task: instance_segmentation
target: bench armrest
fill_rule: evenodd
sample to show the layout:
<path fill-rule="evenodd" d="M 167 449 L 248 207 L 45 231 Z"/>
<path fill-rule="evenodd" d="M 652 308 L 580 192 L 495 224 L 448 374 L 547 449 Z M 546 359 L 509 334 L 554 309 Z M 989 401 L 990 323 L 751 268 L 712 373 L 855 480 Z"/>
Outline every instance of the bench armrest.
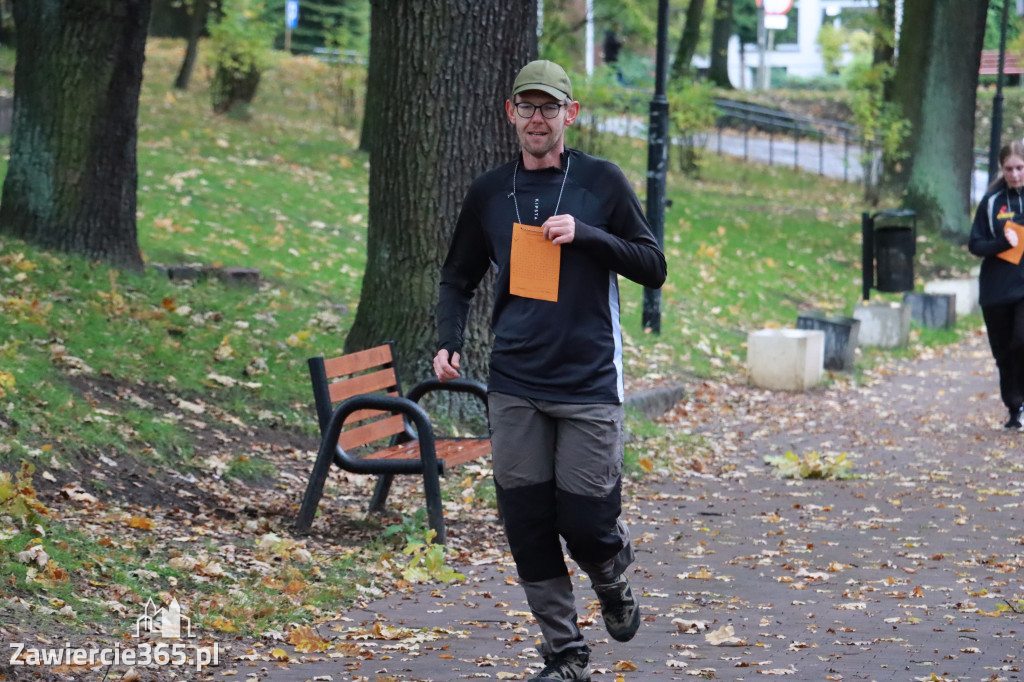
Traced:
<path fill-rule="evenodd" d="M 431 392 L 440 390 L 467 393 L 477 396 L 483 403 L 486 411 L 487 405 L 487 386 L 479 381 L 461 378 L 443 382 L 435 378 L 428 378 L 415 385 L 406 395 L 408 399 L 416 403 L 425 395 Z"/>
<path fill-rule="evenodd" d="M 339 466 L 354 473 L 380 474 L 385 473 L 401 474 L 420 473 L 426 468 L 435 467 L 442 474 L 443 463 L 437 461 L 433 429 L 428 416 L 423 408 L 408 398 L 380 395 L 358 395 L 345 400 L 335 408 L 322 435 L 320 456 L 324 455 L 323 450 L 334 444 L 334 457 L 340 459 Z M 345 419 L 354 412 L 365 409 L 380 410 L 403 414 L 414 425 L 420 448 L 420 460 L 374 460 L 370 461 L 349 455 L 337 444 Z"/>
<path fill-rule="evenodd" d="M 295 530 L 300 533 L 308 532 L 324 489 L 331 461 L 336 461 L 341 468 L 357 473 L 379 474 L 423 474 L 429 524 L 437 533 L 438 542 L 443 544 L 445 540 L 444 520 L 439 477 L 443 463 L 437 460 L 433 431 L 429 418 L 420 406 L 405 398 L 382 395 L 357 395 L 345 400 L 334 409 L 323 432 L 318 452 L 295 524 Z M 406 420 L 414 424 L 419 440 L 420 460 L 365 460 L 348 455 L 337 443 L 346 417 L 353 412 L 364 409 L 389 411 L 402 414 Z"/>

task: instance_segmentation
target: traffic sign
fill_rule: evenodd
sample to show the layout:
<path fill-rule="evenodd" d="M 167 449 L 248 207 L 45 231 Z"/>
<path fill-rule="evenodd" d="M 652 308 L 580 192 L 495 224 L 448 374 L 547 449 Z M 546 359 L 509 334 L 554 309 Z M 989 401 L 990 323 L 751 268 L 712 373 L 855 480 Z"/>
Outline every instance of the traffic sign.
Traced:
<path fill-rule="evenodd" d="M 298 0 L 287 0 L 285 7 L 286 28 L 293 29 L 297 27 L 299 14 L 299 4 Z"/>
<path fill-rule="evenodd" d="M 765 14 L 773 15 L 771 14 L 781 15 L 786 14 L 792 8 L 793 0 L 756 0 L 757 6 L 761 7 L 763 6 Z"/>

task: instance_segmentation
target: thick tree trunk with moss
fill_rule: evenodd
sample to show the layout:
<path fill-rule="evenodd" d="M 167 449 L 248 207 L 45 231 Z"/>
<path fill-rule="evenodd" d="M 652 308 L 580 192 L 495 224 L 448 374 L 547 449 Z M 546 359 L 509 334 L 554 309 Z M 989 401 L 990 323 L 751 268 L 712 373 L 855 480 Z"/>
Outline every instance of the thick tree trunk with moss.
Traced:
<path fill-rule="evenodd" d="M 692 72 L 691 63 L 700 39 L 700 32 L 705 0 L 690 0 L 686 10 L 684 27 L 677 48 L 671 71 L 671 81 L 675 84 L 681 86 L 681 82 L 687 79 Z"/>
<path fill-rule="evenodd" d="M 13 235 L 43 247 L 80 254 L 131 270 L 143 269 L 137 239 L 136 214 L 137 169 L 136 152 L 138 107 L 150 0 L 17 0 L 14 4 L 14 17 L 19 37 L 16 58 L 10 160 L 0 203 L 0 233 Z"/>
<path fill-rule="evenodd" d="M 988 1 L 966 2 L 959 0 L 907 0 L 904 4 L 898 63 L 893 84 L 893 100 L 899 104 L 910 125 L 905 144 L 907 156 L 890 175 L 898 189 L 906 189 L 906 207 L 916 210 L 919 225 L 926 229 L 933 229 L 959 241 L 965 241 L 970 231 L 970 192 L 972 171 L 976 88 Z"/>
<path fill-rule="evenodd" d="M 344 347 L 348 352 L 395 340 L 404 385 L 432 375 L 431 361 L 436 351 L 437 332 L 434 314 L 440 271 L 464 196 L 472 180 L 481 173 L 512 158 L 519 146 L 502 109 L 518 69 L 536 55 L 537 8 L 535 2 L 498 3 L 473 0 L 372 0 L 371 43 L 366 119 L 371 123 L 369 201 L 368 257 L 356 319 Z M 491 342 L 489 327 L 492 287 L 489 275 L 476 294 L 469 319 L 462 365 L 464 375 L 486 381 Z"/>
<path fill-rule="evenodd" d="M 715 12 L 712 28 L 709 71 L 708 80 L 718 86 L 724 88 L 732 89 L 728 68 L 728 48 L 729 40 L 733 32 L 733 0 L 716 0 Z"/>

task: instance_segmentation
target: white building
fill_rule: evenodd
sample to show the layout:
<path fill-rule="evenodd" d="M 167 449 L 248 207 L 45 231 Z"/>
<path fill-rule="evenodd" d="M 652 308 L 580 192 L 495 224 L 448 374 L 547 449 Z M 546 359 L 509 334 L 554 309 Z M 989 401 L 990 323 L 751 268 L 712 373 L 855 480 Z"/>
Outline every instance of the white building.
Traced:
<path fill-rule="evenodd" d="M 794 0 L 793 7 L 786 16 L 788 21 L 796 20 L 797 43 L 780 43 L 776 40 L 772 50 L 766 53 L 767 67 L 771 70 L 784 70 L 787 75 L 806 77 L 823 75 L 825 71 L 818 39 L 819 32 L 825 21 L 841 24 L 843 10 L 874 10 L 876 3 L 872 0 Z M 758 45 L 745 45 L 742 55 L 738 38 L 734 35 L 729 48 L 729 65 L 730 79 L 734 86 L 746 89 L 754 88 L 759 60 Z M 776 31 L 776 37 L 782 32 Z"/>

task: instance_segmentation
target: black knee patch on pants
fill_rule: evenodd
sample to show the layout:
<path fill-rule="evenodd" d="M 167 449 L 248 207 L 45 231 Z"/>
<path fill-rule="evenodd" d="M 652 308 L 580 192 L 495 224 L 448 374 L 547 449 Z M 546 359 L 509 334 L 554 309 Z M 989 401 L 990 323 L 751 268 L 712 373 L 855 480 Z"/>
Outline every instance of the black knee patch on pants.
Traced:
<path fill-rule="evenodd" d="M 575 560 L 596 564 L 606 561 L 614 557 L 623 549 L 624 543 L 616 528 L 621 506 L 621 480 L 606 497 L 595 497 L 579 495 L 561 490 L 557 490 L 558 518 L 558 531 L 565 540 L 570 554 Z"/>
<path fill-rule="evenodd" d="M 543 483 L 506 489 L 495 483 L 498 503 L 503 517 L 509 545 L 521 579 L 530 582 L 539 582 L 568 574 L 564 559 L 556 521 L 556 493 L 554 480 Z"/>

